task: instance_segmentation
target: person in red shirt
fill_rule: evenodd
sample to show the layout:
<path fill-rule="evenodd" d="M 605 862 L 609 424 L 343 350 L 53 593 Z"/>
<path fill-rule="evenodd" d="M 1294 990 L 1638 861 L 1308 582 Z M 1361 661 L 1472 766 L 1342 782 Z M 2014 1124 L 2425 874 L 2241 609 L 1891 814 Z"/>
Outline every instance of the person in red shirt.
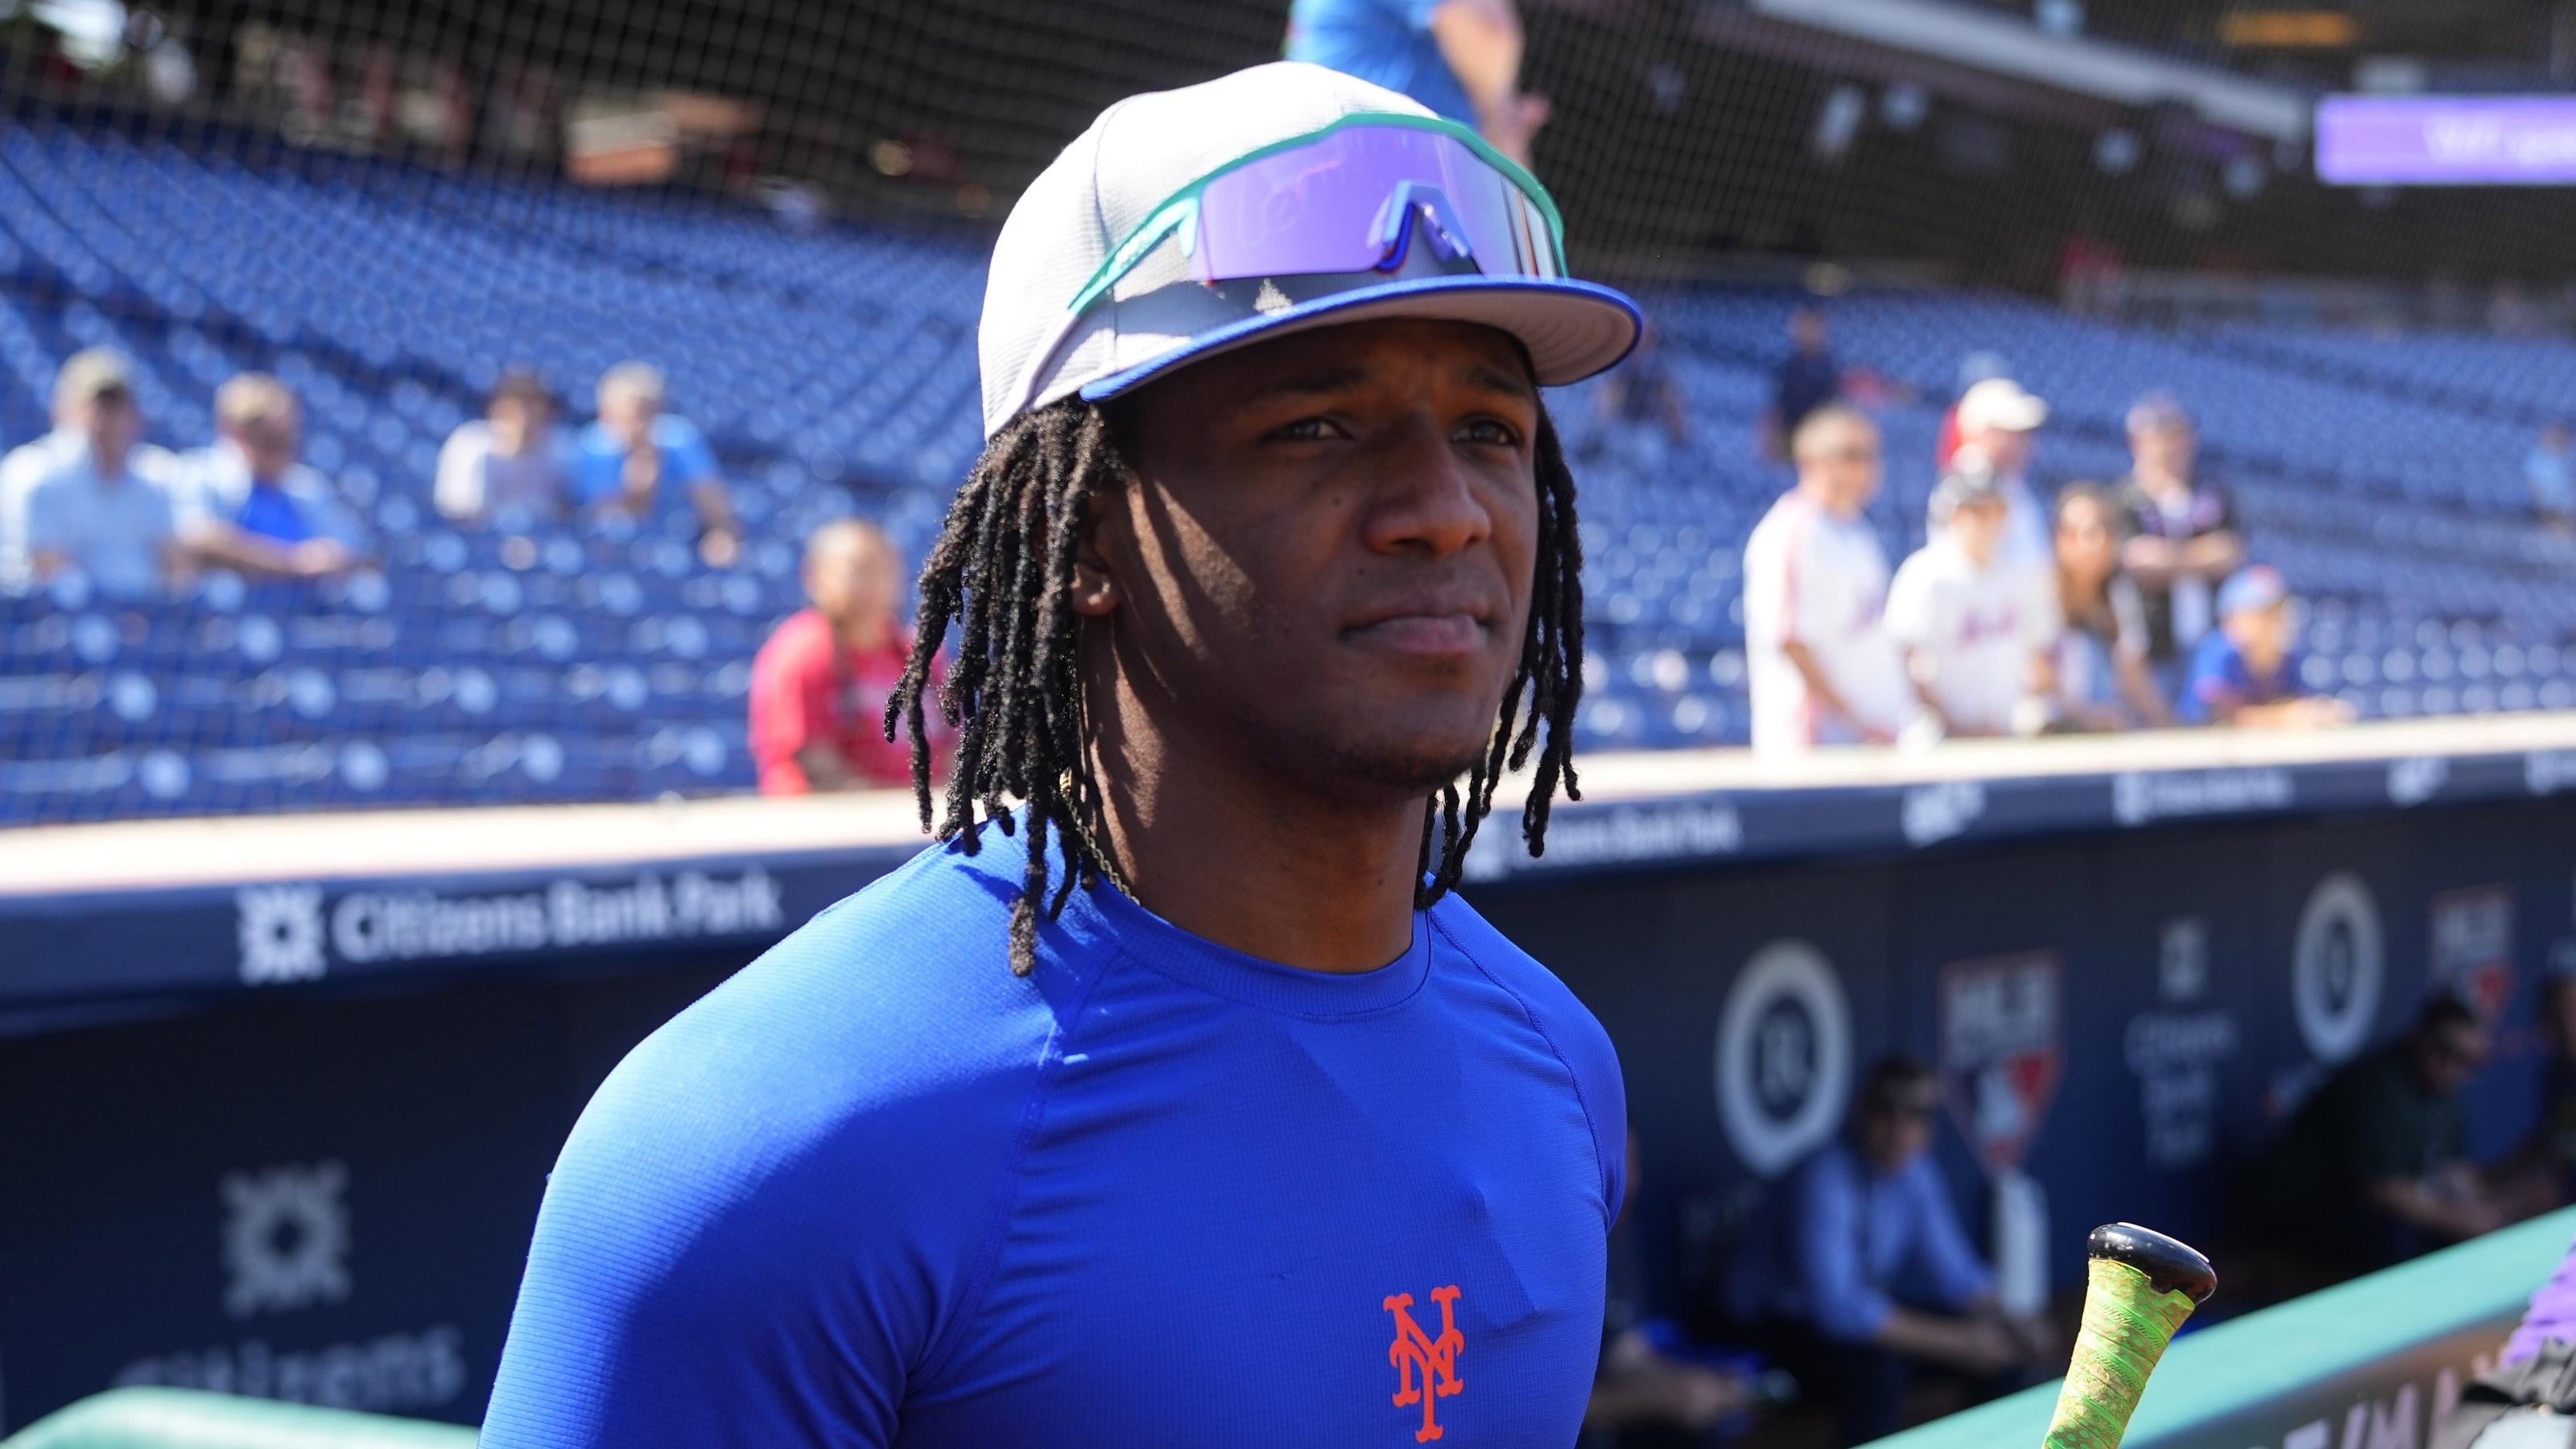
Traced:
<path fill-rule="evenodd" d="M 811 606 L 781 622 L 755 658 L 749 695 L 749 741 L 763 794 L 780 795 L 910 784 L 910 742 L 890 743 L 883 737 L 886 700 L 902 676 L 912 638 L 897 616 L 904 560 L 890 541 L 873 524 L 838 519 L 817 529 L 808 540 L 802 576 Z"/>

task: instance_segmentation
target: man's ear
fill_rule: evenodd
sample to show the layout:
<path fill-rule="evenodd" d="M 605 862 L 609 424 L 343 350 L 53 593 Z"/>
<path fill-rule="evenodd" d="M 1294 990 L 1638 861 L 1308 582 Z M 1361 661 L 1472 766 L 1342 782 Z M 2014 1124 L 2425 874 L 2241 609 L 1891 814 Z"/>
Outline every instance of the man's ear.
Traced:
<path fill-rule="evenodd" d="M 1120 498 L 1115 495 L 1107 498 L 1095 497 L 1078 543 L 1066 600 L 1075 614 L 1088 617 L 1107 617 L 1118 609 L 1121 597 L 1115 571 L 1104 545 L 1104 534 L 1123 527 L 1125 520 Z"/>

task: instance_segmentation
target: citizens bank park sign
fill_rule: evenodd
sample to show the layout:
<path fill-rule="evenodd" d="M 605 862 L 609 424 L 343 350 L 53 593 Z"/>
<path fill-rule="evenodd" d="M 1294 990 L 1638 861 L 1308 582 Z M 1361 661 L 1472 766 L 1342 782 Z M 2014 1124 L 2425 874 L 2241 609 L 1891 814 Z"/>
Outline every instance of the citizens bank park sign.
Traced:
<path fill-rule="evenodd" d="M 562 877 L 528 889 L 446 892 L 425 888 L 330 887 L 303 883 L 245 886 L 234 893 L 241 983 L 267 985 L 321 979 L 336 969 L 568 951 L 590 948 L 775 937 L 793 926 L 780 881 L 756 863 L 730 873 L 686 869 L 666 874 L 649 869 L 609 880 Z"/>

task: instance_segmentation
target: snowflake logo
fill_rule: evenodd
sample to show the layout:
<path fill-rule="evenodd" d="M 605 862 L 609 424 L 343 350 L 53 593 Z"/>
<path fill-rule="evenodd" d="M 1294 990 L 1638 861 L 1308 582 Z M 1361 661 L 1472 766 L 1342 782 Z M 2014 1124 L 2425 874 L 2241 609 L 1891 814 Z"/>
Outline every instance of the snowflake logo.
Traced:
<path fill-rule="evenodd" d="M 227 1279 L 222 1303 L 228 1316 L 242 1318 L 266 1311 L 288 1311 L 347 1300 L 350 1295 L 350 1219 L 344 1196 L 348 1171 L 338 1159 L 224 1174 L 219 1187 L 226 1209 L 222 1232 L 222 1257 Z"/>
<path fill-rule="evenodd" d="M 284 885 L 243 888 L 236 893 L 241 979 L 245 984 L 256 985 L 315 979 L 325 974 L 323 896 L 320 886 Z"/>

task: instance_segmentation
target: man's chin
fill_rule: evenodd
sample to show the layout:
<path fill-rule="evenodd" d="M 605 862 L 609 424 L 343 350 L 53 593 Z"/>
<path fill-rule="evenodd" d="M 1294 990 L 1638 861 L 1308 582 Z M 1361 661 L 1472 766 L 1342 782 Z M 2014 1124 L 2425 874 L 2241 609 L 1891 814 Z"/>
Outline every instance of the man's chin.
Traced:
<path fill-rule="evenodd" d="M 1326 768 L 1334 782 L 1354 794 L 1397 799 L 1421 799 L 1464 777 L 1482 761 L 1486 746 L 1483 740 L 1437 739 L 1418 737 L 1353 742 L 1334 751 Z"/>

